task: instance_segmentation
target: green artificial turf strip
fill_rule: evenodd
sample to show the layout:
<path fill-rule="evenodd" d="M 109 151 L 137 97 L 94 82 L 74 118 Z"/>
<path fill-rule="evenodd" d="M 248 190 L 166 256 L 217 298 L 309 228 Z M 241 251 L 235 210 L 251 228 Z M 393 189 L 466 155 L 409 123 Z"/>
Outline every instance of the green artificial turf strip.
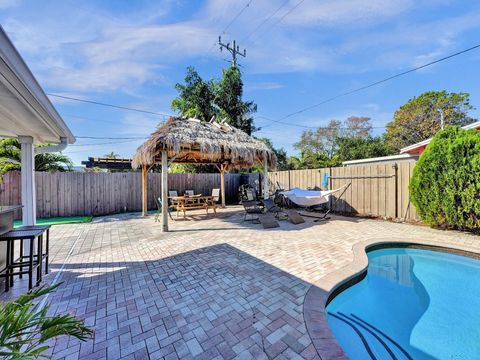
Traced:
<path fill-rule="evenodd" d="M 39 225 L 54 225 L 63 224 L 80 223 L 84 223 L 92 221 L 92 216 L 79 216 L 75 217 L 58 217 L 43 219 L 37 219 L 36 222 Z M 22 225 L 22 221 L 20 220 L 15 220 L 14 225 L 14 227 L 18 227 Z"/>

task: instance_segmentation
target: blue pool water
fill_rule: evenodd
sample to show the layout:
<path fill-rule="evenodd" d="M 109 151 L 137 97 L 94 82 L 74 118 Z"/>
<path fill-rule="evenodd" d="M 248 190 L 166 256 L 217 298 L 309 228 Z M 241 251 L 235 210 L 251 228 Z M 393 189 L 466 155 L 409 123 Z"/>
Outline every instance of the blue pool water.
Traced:
<path fill-rule="evenodd" d="M 350 359 L 480 359 L 480 261 L 467 257 L 446 253 L 419 249 L 391 248 L 372 251 L 368 253 L 369 263 L 367 275 L 363 280 L 344 291 L 334 298 L 327 307 L 327 318 L 330 326 L 338 341 Z"/>

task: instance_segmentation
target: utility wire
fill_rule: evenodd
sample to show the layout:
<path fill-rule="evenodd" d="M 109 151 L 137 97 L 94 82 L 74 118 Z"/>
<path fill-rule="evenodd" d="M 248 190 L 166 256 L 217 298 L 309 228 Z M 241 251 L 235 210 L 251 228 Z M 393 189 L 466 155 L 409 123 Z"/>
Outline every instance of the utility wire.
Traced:
<path fill-rule="evenodd" d="M 81 102 L 97 105 L 120 109 L 125 110 L 143 113 L 159 116 L 166 117 L 174 116 L 170 114 L 161 113 L 143 109 L 135 108 L 124 106 L 106 103 L 95 101 L 82 99 L 73 97 L 67 96 L 51 93 L 47 93 L 48 97 L 49 96 L 66 99 Z"/>
<path fill-rule="evenodd" d="M 243 38 L 242 42 L 245 42 L 257 31 L 266 23 L 280 11 L 289 1 L 290 0 L 286 0 L 269 16 L 267 17 L 257 26 L 250 32 L 248 33 L 246 37 Z"/>
<path fill-rule="evenodd" d="M 226 32 L 230 27 L 242 14 L 245 10 L 249 7 L 253 0 L 249 0 L 249 1 L 236 15 L 228 24 L 223 30 L 221 33 L 222 34 L 226 34 Z"/>
<path fill-rule="evenodd" d="M 100 143 L 76 144 L 68 145 L 71 147 L 79 147 L 92 146 L 101 145 L 118 144 L 132 142 L 140 140 L 141 139 L 136 139 L 132 140 L 115 141 Z"/>
<path fill-rule="evenodd" d="M 288 11 L 281 17 L 269 27 L 261 34 L 254 39 L 253 42 L 254 42 L 259 39 L 263 36 L 268 32 L 270 31 L 276 26 L 280 23 L 297 8 L 306 0 L 300 0 L 297 4 Z"/>
<path fill-rule="evenodd" d="M 307 111 L 337 99 L 375 86 L 386 82 L 405 75 L 449 59 L 460 55 L 473 50 L 480 48 L 480 44 L 471 47 L 430 62 L 410 69 L 402 72 L 374 82 L 357 88 L 337 95 L 333 96 L 322 101 L 289 114 L 283 117 L 278 120 L 268 119 L 274 123 L 278 123 L 291 126 L 308 127 L 303 125 L 293 124 L 288 122 L 282 121 L 291 117 Z M 271 124 L 268 124 L 263 127 L 269 126 Z"/>
<path fill-rule="evenodd" d="M 83 139 L 92 139 L 111 140 L 136 140 L 147 139 L 147 137 L 104 137 L 86 136 L 75 136 L 76 138 Z"/>
<path fill-rule="evenodd" d="M 247 4 L 242 8 L 240 10 L 227 25 L 221 32 L 220 35 L 226 34 L 226 32 L 235 21 L 242 15 L 245 10 L 249 7 L 253 0 L 249 0 Z M 212 45 L 209 51 L 209 53 L 212 51 L 217 44 L 217 41 L 215 41 Z"/>

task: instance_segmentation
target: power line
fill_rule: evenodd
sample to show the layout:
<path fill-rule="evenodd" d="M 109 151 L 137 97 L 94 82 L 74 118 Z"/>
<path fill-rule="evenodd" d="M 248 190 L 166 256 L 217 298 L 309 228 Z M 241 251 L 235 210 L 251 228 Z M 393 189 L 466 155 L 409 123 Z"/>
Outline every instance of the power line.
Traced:
<path fill-rule="evenodd" d="M 266 33 L 270 31 L 281 22 L 290 14 L 304 2 L 306 0 L 300 0 L 297 4 L 288 11 L 274 23 L 261 34 L 256 38 L 252 41 L 254 42 L 260 38 Z"/>
<path fill-rule="evenodd" d="M 73 118 L 91 121 L 100 122 L 119 125 L 119 121 L 111 120 L 99 119 L 88 117 L 80 116 L 71 114 L 67 114 L 62 112 L 62 117 L 67 118 Z"/>
<path fill-rule="evenodd" d="M 240 10 L 227 25 L 222 31 L 221 30 L 220 36 L 226 34 L 226 32 L 235 21 L 242 15 L 245 10 L 249 7 L 253 0 L 249 0 L 247 4 L 242 8 Z M 209 51 L 210 54 L 217 44 L 217 42 L 216 42 L 214 43 L 213 43 Z"/>
<path fill-rule="evenodd" d="M 303 128 L 308 129 L 329 129 L 329 127 L 327 126 L 317 126 L 305 125 L 297 124 L 285 123 L 285 125 L 289 125 Z M 272 122 L 263 126 L 259 126 L 260 129 L 259 132 L 262 132 L 264 128 L 265 128 L 272 125 L 274 123 L 278 121 L 264 117 L 261 118 L 265 119 Z M 374 129 L 383 129 L 387 127 L 385 126 L 372 126 L 369 128 Z M 337 127 L 338 129 L 343 130 L 348 130 L 351 128 L 345 127 Z"/>
<path fill-rule="evenodd" d="M 230 27 L 242 14 L 245 10 L 249 7 L 253 0 L 249 0 L 249 1 L 234 17 L 228 24 L 221 33 L 222 34 L 226 34 L 226 32 Z"/>
<path fill-rule="evenodd" d="M 159 116 L 166 117 L 174 116 L 174 115 L 156 112 L 148 110 L 118 105 L 106 103 L 95 101 L 83 99 L 67 96 L 51 93 L 47 93 L 48 97 L 49 96 L 66 99 L 81 102 L 97 105 L 120 109 L 125 110 L 143 113 Z"/>
<path fill-rule="evenodd" d="M 75 136 L 76 138 L 83 139 L 92 139 L 111 140 L 134 140 L 147 139 L 147 137 L 104 137 L 86 136 Z"/>
<path fill-rule="evenodd" d="M 257 26 L 249 33 L 248 33 L 246 37 L 244 37 L 242 41 L 245 42 L 258 30 L 274 16 L 290 1 L 288 0 L 287 0 L 283 2 L 271 15 L 267 17 Z"/>
<path fill-rule="evenodd" d="M 78 147 L 91 146 L 101 145 L 118 144 L 131 142 L 141 140 L 139 139 L 132 139 L 132 140 L 114 141 L 110 142 L 98 143 L 80 144 L 73 144 L 68 146 Z"/>
<path fill-rule="evenodd" d="M 291 126 L 308 127 L 308 126 L 294 124 L 282 121 L 293 116 L 307 111 L 342 97 L 367 89 L 394 79 L 438 63 L 460 55 L 473 50 L 480 48 L 480 44 L 471 47 L 455 53 L 430 62 L 413 68 L 377 81 L 340 94 L 333 96 L 315 104 L 304 108 L 289 114 L 283 117 L 278 120 L 268 119 L 273 122 Z"/>

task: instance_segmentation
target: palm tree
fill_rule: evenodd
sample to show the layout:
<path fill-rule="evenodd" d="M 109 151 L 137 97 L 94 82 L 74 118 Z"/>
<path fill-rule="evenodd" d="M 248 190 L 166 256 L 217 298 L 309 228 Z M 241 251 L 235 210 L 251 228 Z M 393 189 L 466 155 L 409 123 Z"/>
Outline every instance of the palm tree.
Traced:
<path fill-rule="evenodd" d="M 54 291 L 60 284 L 52 286 L 36 288 L 28 292 L 21 295 L 17 298 L 4 303 L 0 303 L 0 358 L 11 360 L 33 360 L 41 358 L 50 358 L 45 353 L 49 348 L 48 342 L 61 336 L 66 336 L 73 337 L 81 341 L 85 341 L 92 338 L 93 331 L 84 325 L 84 321 L 77 319 L 74 315 L 66 314 L 49 315 L 50 304 L 46 304 L 43 308 L 39 298 Z"/>
<path fill-rule="evenodd" d="M 112 151 L 113 152 L 108 153 L 104 155 L 105 158 L 114 159 L 115 159 L 119 158 L 119 154 L 116 153 Z"/>
<path fill-rule="evenodd" d="M 14 170 L 21 170 L 21 146 L 17 139 L 4 139 L 0 141 L 0 174 L 4 174 L 9 171 Z M 60 153 L 43 153 L 35 156 L 35 171 L 54 172 L 71 171 L 73 164 L 69 157 Z M 41 146 L 49 146 L 47 145 L 38 145 Z"/>

